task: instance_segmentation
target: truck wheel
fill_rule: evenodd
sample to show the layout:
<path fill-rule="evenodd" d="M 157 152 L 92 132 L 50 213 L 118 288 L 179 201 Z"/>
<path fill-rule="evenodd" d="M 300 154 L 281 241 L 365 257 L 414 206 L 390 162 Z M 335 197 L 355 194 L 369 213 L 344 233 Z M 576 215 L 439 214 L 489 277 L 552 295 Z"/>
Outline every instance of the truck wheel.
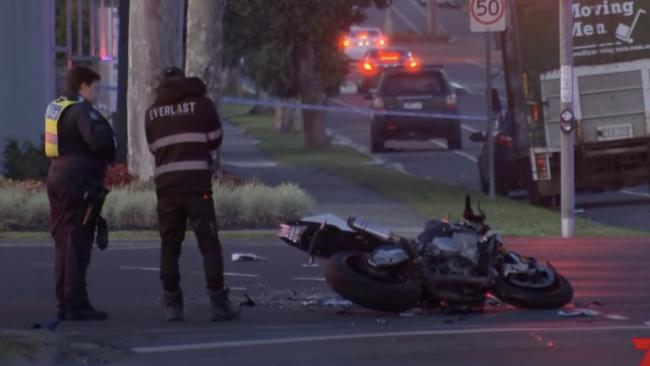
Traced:
<path fill-rule="evenodd" d="M 453 127 L 449 137 L 448 136 L 447 141 L 448 149 L 451 150 L 458 150 L 462 149 L 462 135 L 460 127 L 460 124 L 458 124 Z"/>

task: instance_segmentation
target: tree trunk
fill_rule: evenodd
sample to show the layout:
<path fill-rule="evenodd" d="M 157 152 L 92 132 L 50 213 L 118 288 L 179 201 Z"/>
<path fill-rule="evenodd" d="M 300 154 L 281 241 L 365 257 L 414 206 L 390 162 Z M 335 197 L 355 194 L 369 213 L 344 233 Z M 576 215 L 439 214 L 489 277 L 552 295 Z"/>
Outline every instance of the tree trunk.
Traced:
<path fill-rule="evenodd" d="M 437 9 L 438 7 L 437 0 L 429 0 L 427 8 L 428 12 L 428 27 L 429 35 L 434 39 L 437 35 L 437 29 L 438 25 L 437 16 Z"/>
<path fill-rule="evenodd" d="M 188 0 L 188 4 L 186 40 L 186 75 L 199 77 L 206 83 L 209 97 L 218 104 L 221 90 L 222 38 L 223 34 L 223 17 L 225 6 L 225 0 Z"/>
<path fill-rule="evenodd" d="M 130 2 L 129 27 L 129 54 L 128 101 L 128 162 L 130 172 L 143 179 L 153 176 L 154 160 L 149 150 L 146 141 L 144 124 L 145 112 L 153 101 L 155 88 L 163 69 L 170 66 L 181 66 L 183 55 L 183 25 L 184 5 L 182 1 L 172 0 L 139 0 Z"/>
<path fill-rule="evenodd" d="M 305 104 L 322 105 L 326 102 L 325 88 L 316 71 L 316 60 L 313 45 L 307 44 L 302 51 L 299 63 L 299 91 L 301 102 Z M 309 148 L 327 146 L 330 142 L 325 130 L 325 112 L 306 109 L 303 108 L 302 112 L 303 120 L 303 127 L 304 147 Z"/>
<path fill-rule="evenodd" d="M 294 110 L 282 106 L 281 103 L 288 100 L 279 99 L 277 104 L 275 108 L 274 129 L 277 131 L 285 133 L 294 131 L 294 122 L 295 118 L 294 114 Z"/>

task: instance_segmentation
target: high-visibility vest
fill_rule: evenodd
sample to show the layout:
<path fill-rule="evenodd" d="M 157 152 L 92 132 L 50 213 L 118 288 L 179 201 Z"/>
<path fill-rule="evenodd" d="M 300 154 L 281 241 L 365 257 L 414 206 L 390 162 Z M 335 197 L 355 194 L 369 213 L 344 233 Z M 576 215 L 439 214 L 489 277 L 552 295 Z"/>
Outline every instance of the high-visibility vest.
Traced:
<path fill-rule="evenodd" d="M 71 100 L 64 97 L 60 97 L 48 105 L 45 116 L 45 153 L 47 157 L 54 158 L 59 156 L 58 141 L 58 122 L 64 111 L 68 107 L 74 104 L 80 103 L 83 99 Z"/>

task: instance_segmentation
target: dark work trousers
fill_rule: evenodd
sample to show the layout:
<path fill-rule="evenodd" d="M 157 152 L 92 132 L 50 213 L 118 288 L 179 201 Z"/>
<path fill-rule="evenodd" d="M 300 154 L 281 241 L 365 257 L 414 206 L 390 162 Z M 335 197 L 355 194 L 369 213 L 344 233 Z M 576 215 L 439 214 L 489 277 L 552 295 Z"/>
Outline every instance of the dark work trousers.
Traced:
<path fill-rule="evenodd" d="M 204 270 L 208 291 L 221 291 L 224 287 L 224 282 L 222 248 L 219 239 L 214 206 L 211 193 L 202 194 L 198 193 L 159 193 L 158 198 L 158 213 L 160 234 L 162 243 L 161 252 L 161 266 L 160 276 L 165 291 L 175 291 L 179 289 L 180 277 L 178 260 L 180 256 L 188 219 L 196 236 L 199 248 L 203 257 Z"/>
<path fill-rule="evenodd" d="M 87 271 L 90 261 L 94 231 L 91 225 L 81 226 L 81 212 L 83 208 L 83 194 L 87 187 L 82 176 L 60 173 L 51 168 L 48 175 L 47 188 L 51 214 L 50 221 L 50 232 L 55 242 L 55 267 L 56 295 L 59 311 L 68 311 L 89 308 L 86 280 Z"/>

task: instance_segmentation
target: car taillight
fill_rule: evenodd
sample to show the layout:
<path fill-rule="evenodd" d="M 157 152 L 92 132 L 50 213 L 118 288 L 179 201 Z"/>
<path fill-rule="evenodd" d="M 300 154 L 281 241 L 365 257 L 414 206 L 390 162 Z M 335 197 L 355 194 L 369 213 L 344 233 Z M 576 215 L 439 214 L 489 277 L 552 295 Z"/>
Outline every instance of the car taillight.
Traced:
<path fill-rule="evenodd" d="M 384 109 L 385 105 L 384 104 L 383 98 L 379 97 L 375 97 L 372 103 L 372 107 L 376 109 Z"/>
<path fill-rule="evenodd" d="M 453 110 L 453 111 L 457 110 L 458 107 L 457 102 L 457 97 L 455 93 L 450 93 L 452 94 L 448 94 L 446 98 L 446 106 L 447 110 Z"/>
<path fill-rule="evenodd" d="M 347 49 L 349 46 L 350 48 L 351 43 L 350 39 L 346 37 L 342 37 L 339 42 L 339 45 L 341 49 Z"/>
<path fill-rule="evenodd" d="M 281 224 L 278 230 L 277 236 L 281 238 L 293 243 L 299 243 L 300 239 L 306 228 L 305 226 L 293 225 Z"/>
<path fill-rule="evenodd" d="M 405 64 L 404 64 L 406 69 L 410 71 L 416 71 L 420 68 L 420 64 L 418 60 L 414 58 L 410 58 L 406 60 Z"/>
<path fill-rule="evenodd" d="M 382 38 L 379 38 L 376 42 L 377 45 L 380 46 L 385 46 L 387 44 L 386 39 Z"/>
<path fill-rule="evenodd" d="M 512 148 L 513 146 L 513 139 L 509 136 L 505 134 L 501 133 L 498 133 L 495 139 L 495 143 L 496 145 L 508 148 Z"/>
<path fill-rule="evenodd" d="M 375 64 L 372 62 L 366 59 L 367 60 L 362 60 L 359 65 L 361 73 L 365 75 L 370 75 L 374 74 L 377 70 Z"/>

